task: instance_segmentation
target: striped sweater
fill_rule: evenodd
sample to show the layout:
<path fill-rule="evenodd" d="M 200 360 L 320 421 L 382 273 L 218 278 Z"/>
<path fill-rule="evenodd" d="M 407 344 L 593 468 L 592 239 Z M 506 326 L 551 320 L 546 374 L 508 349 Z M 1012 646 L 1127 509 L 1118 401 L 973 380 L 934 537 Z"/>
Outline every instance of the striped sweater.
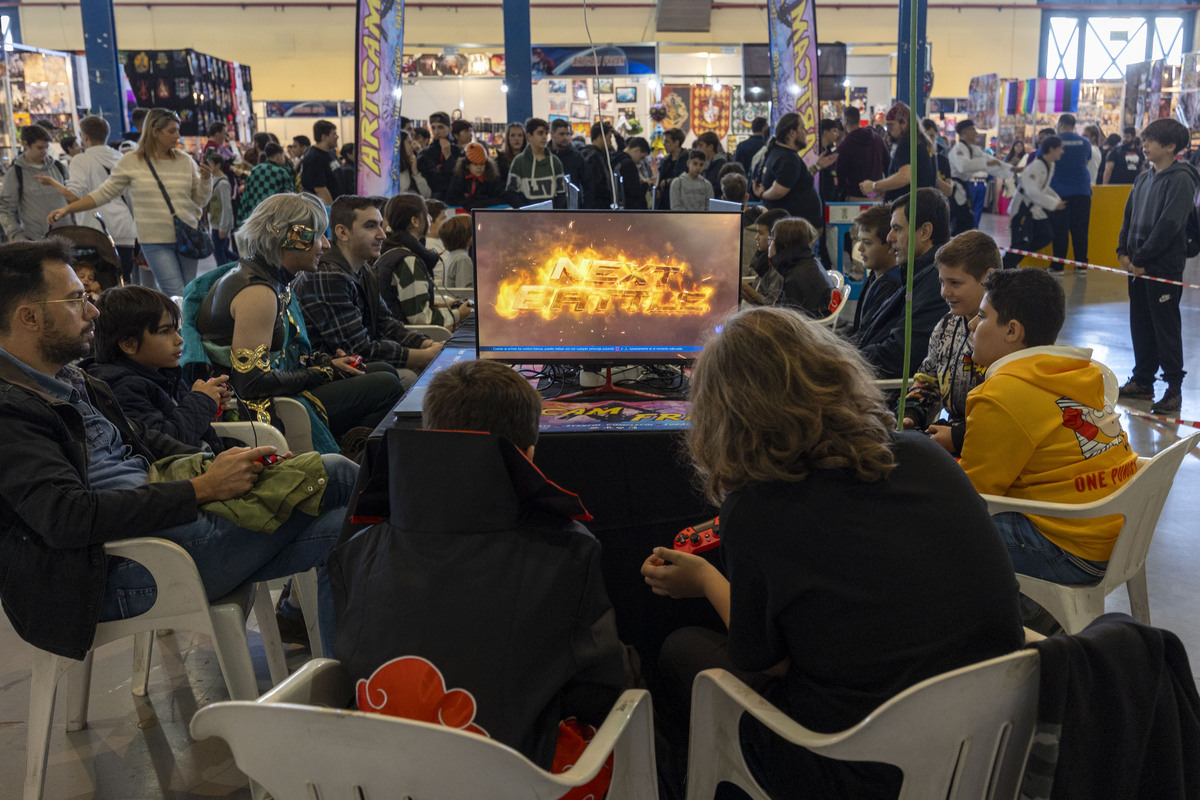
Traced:
<path fill-rule="evenodd" d="M 126 155 L 117 163 L 108 179 L 88 196 L 100 206 L 116 198 L 128 188 L 131 195 L 139 242 L 146 244 L 162 244 L 175 243 L 176 239 L 172 217 L 156 181 L 145 161 L 135 152 Z M 179 218 L 192 227 L 198 227 L 202 210 L 212 194 L 212 181 L 201 179 L 197 165 L 191 157 L 178 151 L 173 158 L 155 160 L 154 167 L 168 194 Z"/>

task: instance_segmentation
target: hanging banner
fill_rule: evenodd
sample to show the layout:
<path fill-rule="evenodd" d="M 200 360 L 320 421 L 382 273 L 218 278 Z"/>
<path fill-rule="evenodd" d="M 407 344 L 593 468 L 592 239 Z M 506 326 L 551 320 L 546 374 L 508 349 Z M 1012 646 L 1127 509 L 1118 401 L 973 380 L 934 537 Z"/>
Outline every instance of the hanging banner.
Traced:
<path fill-rule="evenodd" d="M 811 154 L 813 160 L 820 141 L 818 130 L 819 118 L 817 48 L 814 0 L 768 0 L 769 42 L 771 57 L 771 73 L 772 127 L 785 113 L 799 113 L 805 135 L 805 144 L 798 153 L 803 159 Z"/>
<path fill-rule="evenodd" d="M 400 116 L 403 56 L 402 55 L 404 0 L 358 0 L 356 77 L 357 185 L 359 195 L 389 197 L 399 193 L 399 167 L 402 162 Z"/>
<path fill-rule="evenodd" d="M 690 115 L 691 131 L 697 135 L 712 132 L 723 138 L 729 133 L 731 120 L 732 90 L 730 86 L 723 86 L 719 91 L 708 85 L 692 86 Z"/>
<path fill-rule="evenodd" d="M 594 76 L 597 72 L 601 75 L 651 75 L 657 72 L 657 49 L 655 45 L 606 45 L 595 47 L 560 47 L 539 45 L 532 48 L 532 73 L 534 78 L 561 76 Z"/>

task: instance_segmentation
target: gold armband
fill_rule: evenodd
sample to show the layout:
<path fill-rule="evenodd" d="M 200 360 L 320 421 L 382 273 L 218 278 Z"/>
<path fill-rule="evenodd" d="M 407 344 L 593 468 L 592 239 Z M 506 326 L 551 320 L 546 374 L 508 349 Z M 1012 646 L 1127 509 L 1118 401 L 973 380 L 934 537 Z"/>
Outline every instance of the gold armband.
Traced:
<path fill-rule="evenodd" d="M 252 350 L 243 348 L 230 348 L 232 367 L 238 373 L 247 373 L 257 369 L 267 372 L 271 369 L 268 356 L 269 352 L 268 345 L 264 344 L 258 346 Z"/>

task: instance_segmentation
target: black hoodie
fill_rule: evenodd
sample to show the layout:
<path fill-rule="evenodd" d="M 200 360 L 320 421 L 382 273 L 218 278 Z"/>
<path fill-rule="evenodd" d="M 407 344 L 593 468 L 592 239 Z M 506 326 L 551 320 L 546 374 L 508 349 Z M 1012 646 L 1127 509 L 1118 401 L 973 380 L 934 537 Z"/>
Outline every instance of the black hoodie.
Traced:
<path fill-rule="evenodd" d="M 812 318 L 821 318 L 829 315 L 833 288 L 813 253 L 811 245 L 796 245 L 785 249 L 769 259 L 771 266 L 783 276 L 783 290 L 776 304 L 793 308 Z"/>
<path fill-rule="evenodd" d="M 1123 223 L 1119 236 L 1117 254 L 1128 256 L 1135 266 L 1154 276 L 1178 279 L 1183 271 L 1186 259 L 1187 215 L 1195 213 L 1197 194 L 1200 189 L 1200 173 L 1187 162 L 1175 162 L 1159 173 L 1151 168 L 1138 175 L 1125 207 Z"/>
<path fill-rule="evenodd" d="M 612 155 L 613 172 L 620 176 L 622 183 L 622 189 L 624 200 L 624 208 L 632 210 L 644 210 L 648 208 L 646 197 L 646 191 L 638 167 L 627 152 L 622 151 Z"/>
<path fill-rule="evenodd" d="M 117 362 L 109 363 L 86 362 L 81 365 L 88 374 L 108 384 L 128 418 L 141 422 L 149 428 L 192 447 L 201 447 L 206 444 L 215 455 L 225 449 L 220 438 L 211 426 L 217 411 L 217 404 L 205 394 L 191 390 L 184 380 L 180 368 L 154 370 L 127 358 L 120 358 Z"/>

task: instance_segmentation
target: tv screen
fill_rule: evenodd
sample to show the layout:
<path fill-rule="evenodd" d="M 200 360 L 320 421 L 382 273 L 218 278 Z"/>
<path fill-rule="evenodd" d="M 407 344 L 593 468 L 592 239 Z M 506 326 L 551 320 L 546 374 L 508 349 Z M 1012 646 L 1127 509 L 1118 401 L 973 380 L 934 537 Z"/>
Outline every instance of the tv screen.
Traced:
<path fill-rule="evenodd" d="M 703 336 L 728 312 L 738 307 L 742 235 L 740 214 L 723 212 L 533 211 L 475 210 L 477 357 L 517 363 L 624 363 L 669 362 L 694 358 L 701 348 Z"/>

